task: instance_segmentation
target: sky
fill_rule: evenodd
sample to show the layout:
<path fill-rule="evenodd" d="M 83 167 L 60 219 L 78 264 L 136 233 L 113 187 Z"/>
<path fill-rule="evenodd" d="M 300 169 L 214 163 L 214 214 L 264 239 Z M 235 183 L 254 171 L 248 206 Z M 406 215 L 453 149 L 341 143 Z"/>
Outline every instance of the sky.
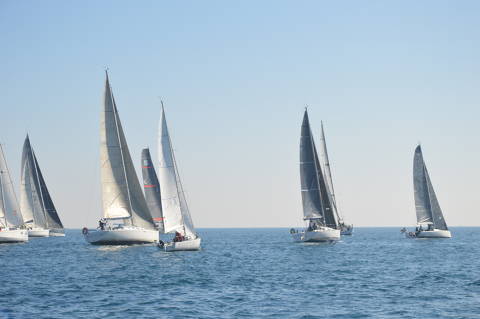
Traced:
<path fill-rule="evenodd" d="M 303 225 L 299 173 L 299 138 L 304 107 L 308 105 L 313 134 L 318 143 L 321 120 L 324 124 L 338 206 L 346 221 L 357 226 L 407 226 L 416 224 L 412 178 L 413 153 L 417 143 L 421 143 L 430 176 L 448 226 L 480 226 L 480 144 L 479 140 L 480 94 L 480 1 L 181 1 L 25 1 L 3 0 L 0 4 L 0 137 L 17 190 L 19 185 L 21 154 L 24 138 L 28 131 L 45 179 L 64 225 L 70 229 L 95 225 L 101 215 L 99 144 L 99 126 L 105 67 L 109 68 L 110 79 L 127 141 L 140 178 L 140 150 L 148 146 L 156 159 L 157 130 L 160 113 L 160 98 L 164 100 L 169 129 L 194 222 L 197 227 L 290 227 Z"/>

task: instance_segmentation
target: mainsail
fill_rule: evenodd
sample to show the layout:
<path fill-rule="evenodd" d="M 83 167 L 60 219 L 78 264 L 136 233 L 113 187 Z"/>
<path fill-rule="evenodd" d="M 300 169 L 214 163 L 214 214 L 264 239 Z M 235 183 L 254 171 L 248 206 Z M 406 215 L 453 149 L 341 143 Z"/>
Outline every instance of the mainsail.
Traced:
<path fill-rule="evenodd" d="M 109 82 L 108 74 L 106 74 L 104 105 L 101 116 L 100 133 L 100 150 L 101 172 L 102 197 L 104 217 L 108 219 L 121 219 L 127 225 L 131 225 L 148 229 L 154 229 L 154 224 L 141 189 L 129 151 L 121 124 L 116 105 Z"/>
<path fill-rule="evenodd" d="M 159 130 L 159 145 L 158 149 L 159 155 L 159 179 L 161 187 L 161 196 L 164 220 L 165 233 L 176 231 L 190 237 L 196 237 L 195 231 L 181 182 L 168 130 L 164 109 L 162 104 L 162 112 Z"/>
<path fill-rule="evenodd" d="M 154 221 L 157 225 L 160 232 L 163 233 L 164 229 L 163 217 L 161 200 L 160 187 L 151 156 L 148 147 L 142 150 L 141 164 L 142 168 L 143 184 L 146 202 L 149 209 L 151 215 Z"/>
<path fill-rule="evenodd" d="M 38 227 L 46 229 L 63 229 L 63 226 L 50 195 L 31 144 L 28 134 L 24 143 L 22 155 L 21 172 L 20 205 L 25 223 L 30 224 L 34 227 Z"/>
<path fill-rule="evenodd" d="M 430 223 L 434 225 L 434 228 L 444 230 L 448 229 L 439 204 L 437 199 L 424 161 L 421 146 L 418 144 L 414 154 L 413 177 L 414 187 L 414 195 L 417 219 L 417 223 L 420 224 Z"/>
<path fill-rule="evenodd" d="M 13 183 L 7 165 L 5 156 L 3 150 L 3 148 L 0 144 L 0 154 L 1 152 L 0 161 L 0 227 L 12 227 L 19 226 L 23 224 L 23 222 L 18 203 L 14 190 Z"/>
<path fill-rule="evenodd" d="M 301 189 L 303 207 L 304 215 L 304 219 L 319 219 L 324 226 L 335 228 L 339 228 L 334 211 L 331 197 L 321 168 L 311 130 L 309 122 L 307 110 L 305 110 L 301 131 L 300 148 L 300 167 Z"/>

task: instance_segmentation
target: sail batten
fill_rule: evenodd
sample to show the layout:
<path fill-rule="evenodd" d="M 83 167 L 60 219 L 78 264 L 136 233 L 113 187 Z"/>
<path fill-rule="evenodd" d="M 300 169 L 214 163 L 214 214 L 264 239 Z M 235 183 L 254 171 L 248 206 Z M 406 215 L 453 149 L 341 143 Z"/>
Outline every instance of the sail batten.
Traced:
<path fill-rule="evenodd" d="M 161 198 L 164 221 L 165 233 L 177 231 L 187 236 L 195 238 L 196 234 L 180 178 L 167 125 L 164 109 L 162 103 L 162 110 L 159 131 L 159 137 L 158 154 L 159 166 L 158 175 L 161 188 Z"/>
<path fill-rule="evenodd" d="M 433 224 L 435 229 L 447 230 L 448 229 L 441 209 L 433 188 L 423 157 L 421 146 L 418 144 L 414 154 L 413 176 L 414 188 L 414 196 L 417 220 L 417 224 L 421 224 L 425 223 L 429 224 Z"/>
<path fill-rule="evenodd" d="M 148 229 L 153 229 L 154 225 L 137 177 L 125 137 L 107 74 L 106 76 L 104 101 L 100 127 L 100 152 L 101 174 L 102 198 L 104 217 L 108 219 L 123 219 L 124 224 L 142 227 Z"/>

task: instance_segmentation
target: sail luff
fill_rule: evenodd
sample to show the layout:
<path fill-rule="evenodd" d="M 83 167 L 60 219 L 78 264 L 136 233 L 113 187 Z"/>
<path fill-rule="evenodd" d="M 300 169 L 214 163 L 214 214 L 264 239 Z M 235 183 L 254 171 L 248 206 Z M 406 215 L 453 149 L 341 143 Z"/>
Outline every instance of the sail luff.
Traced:
<path fill-rule="evenodd" d="M 162 233 L 164 232 L 163 211 L 162 213 L 161 194 L 160 185 L 158 179 L 151 157 L 149 149 L 147 148 L 142 150 L 142 155 L 141 160 L 144 191 L 145 197 L 150 213 L 160 232 Z"/>

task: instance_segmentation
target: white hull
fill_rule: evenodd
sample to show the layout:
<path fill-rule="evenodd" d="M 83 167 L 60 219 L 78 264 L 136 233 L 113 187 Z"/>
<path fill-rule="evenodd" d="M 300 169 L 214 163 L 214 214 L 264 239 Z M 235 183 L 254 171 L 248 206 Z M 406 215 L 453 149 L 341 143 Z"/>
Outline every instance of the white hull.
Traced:
<path fill-rule="evenodd" d="M 51 229 L 49 235 L 51 237 L 65 237 L 65 234 L 63 229 Z"/>
<path fill-rule="evenodd" d="M 326 227 L 322 227 L 322 228 L 311 231 L 293 232 L 291 234 L 295 242 L 329 242 L 336 241 L 340 240 L 340 230 L 330 228 Z"/>
<path fill-rule="evenodd" d="M 27 230 L 23 229 L 2 229 L 0 232 L 0 243 L 8 243 L 23 242 L 27 242 L 28 240 L 28 234 Z"/>
<path fill-rule="evenodd" d="M 28 232 L 28 236 L 31 237 L 49 237 L 50 233 L 50 230 L 48 229 L 29 229 Z"/>
<path fill-rule="evenodd" d="M 425 230 L 421 231 L 416 234 L 416 238 L 451 238 L 451 235 L 450 231 L 446 230 L 443 230 L 435 229 L 433 230 L 427 231 Z"/>
<path fill-rule="evenodd" d="M 201 240 L 202 239 L 198 237 L 198 238 L 191 240 L 187 240 L 179 242 L 171 242 L 164 244 L 164 248 L 166 252 L 181 251 L 196 251 L 200 249 Z"/>
<path fill-rule="evenodd" d="M 155 230 L 150 230 L 139 228 L 121 228 L 119 229 L 103 230 L 99 230 L 89 231 L 86 233 L 84 233 L 85 240 L 89 243 L 96 245 L 130 245 L 137 244 L 154 243 L 159 241 L 159 232 Z"/>

